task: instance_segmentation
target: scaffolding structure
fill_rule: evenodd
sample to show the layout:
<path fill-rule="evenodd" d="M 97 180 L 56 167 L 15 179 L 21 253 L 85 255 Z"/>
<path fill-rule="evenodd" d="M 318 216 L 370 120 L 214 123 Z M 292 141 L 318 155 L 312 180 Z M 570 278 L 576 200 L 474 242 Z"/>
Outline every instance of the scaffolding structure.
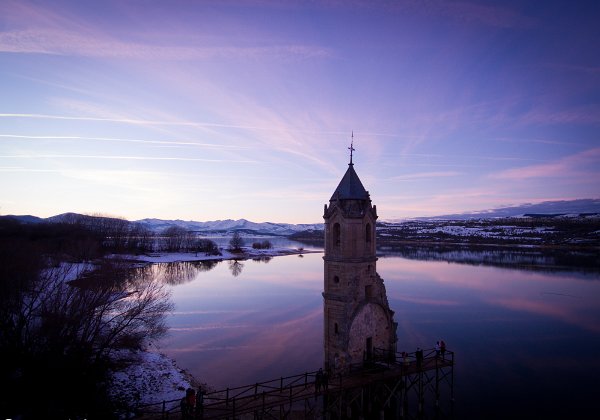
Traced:
<path fill-rule="evenodd" d="M 343 379 L 325 394 L 323 415 L 324 419 L 420 419 L 453 419 L 454 405 L 454 376 L 453 372 L 454 362 L 454 352 L 447 350 L 443 356 L 432 349 L 419 352 L 397 354 L 391 360 L 386 357 L 377 357 Z"/>
<path fill-rule="evenodd" d="M 428 350 L 390 355 L 383 351 L 375 349 L 373 357 L 359 365 L 351 366 L 347 372 L 336 375 L 325 383 L 319 379 L 319 373 L 315 371 L 234 388 L 228 388 L 207 393 L 199 389 L 196 407 L 193 416 L 198 419 L 323 419 L 328 420 L 359 419 L 449 419 L 453 418 L 454 394 L 454 352 L 446 351 L 444 355 Z M 178 418 L 180 411 L 177 399 L 138 407 L 136 418 L 155 419 Z"/>

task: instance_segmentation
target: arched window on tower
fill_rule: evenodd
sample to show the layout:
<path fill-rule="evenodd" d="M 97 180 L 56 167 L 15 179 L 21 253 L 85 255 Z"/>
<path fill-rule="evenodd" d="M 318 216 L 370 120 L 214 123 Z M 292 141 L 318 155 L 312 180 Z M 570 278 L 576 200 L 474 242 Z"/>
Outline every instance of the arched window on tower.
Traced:
<path fill-rule="evenodd" d="M 334 276 L 333 281 L 336 285 L 337 284 L 341 281 L 340 280 L 338 276 Z"/>
<path fill-rule="evenodd" d="M 371 225 L 368 223 L 365 228 L 365 234 L 366 242 L 369 243 L 371 242 L 371 235 L 372 237 L 371 229 Z"/>
<path fill-rule="evenodd" d="M 336 247 L 340 246 L 341 242 L 341 228 L 339 223 L 335 223 L 333 227 L 333 243 Z"/>

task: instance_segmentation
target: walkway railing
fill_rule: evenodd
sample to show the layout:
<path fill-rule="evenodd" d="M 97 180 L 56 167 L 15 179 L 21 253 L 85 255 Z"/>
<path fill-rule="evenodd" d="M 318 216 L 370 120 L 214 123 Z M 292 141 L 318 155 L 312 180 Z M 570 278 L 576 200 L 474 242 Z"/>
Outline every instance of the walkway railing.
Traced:
<path fill-rule="evenodd" d="M 205 392 L 200 389 L 197 394 L 197 405 L 196 410 L 200 417 L 202 411 L 211 410 L 231 415 L 247 408 L 249 404 L 260 400 L 260 405 L 275 404 L 284 398 L 286 403 L 290 399 L 294 400 L 298 397 L 304 398 L 307 388 L 313 393 L 317 371 L 290 376 L 279 378 L 244 386 L 223 389 L 216 391 Z M 173 400 L 168 400 L 157 403 L 139 405 L 135 411 L 135 417 L 161 418 L 168 419 L 182 412 L 179 405 L 181 398 Z M 278 399 L 274 404 L 273 399 Z"/>
<path fill-rule="evenodd" d="M 219 417 L 220 414 L 234 416 L 238 413 L 256 410 L 263 410 L 267 407 L 295 401 L 313 394 L 317 371 L 280 378 L 259 383 L 212 392 L 204 394 L 198 402 L 197 410 L 200 415 L 210 413 L 210 417 Z"/>
<path fill-rule="evenodd" d="M 248 385 L 207 392 L 199 390 L 197 395 L 196 418 L 218 418 L 231 417 L 244 412 L 263 411 L 268 407 L 286 404 L 330 391 L 340 390 L 353 387 L 362 382 L 382 380 L 390 375 L 401 376 L 447 367 L 454 365 L 454 352 L 446 350 L 444 355 L 440 354 L 434 349 L 426 349 L 409 353 L 405 352 L 392 353 L 383 349 L 374 349 L 372 357 L 361 363 L 350 366 L 348 373 L 330 378 L 328 390 L 316 383 L 317 371 L 284 377 Z M 179 398 L 158 403 L 139 405 L 136 410 L 135 418 L 159 418 L 163 419 L 174 418 L 181 413 Z"/>

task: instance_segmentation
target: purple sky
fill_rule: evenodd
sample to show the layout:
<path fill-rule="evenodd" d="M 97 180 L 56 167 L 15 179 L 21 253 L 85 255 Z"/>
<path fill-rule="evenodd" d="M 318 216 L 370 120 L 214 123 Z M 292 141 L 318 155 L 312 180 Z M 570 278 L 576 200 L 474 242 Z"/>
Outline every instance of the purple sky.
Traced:
<path fill-rule="evenodd" d="M 247 218 L 251 220 L 298 223 L 321 222 L 322 210 L 347 168 L 349 143 L 354 130 L 355 167 L 383 219 L 456 213 L 551 200 L 600 198 L 600 1 L 447 2 L 437 1 L 235 1 L 0 1 L 0 214 L 31 214 L 44 217 L 68 211 L 109 214 L 134 220 L 147 217 L 206 220 Z"/>

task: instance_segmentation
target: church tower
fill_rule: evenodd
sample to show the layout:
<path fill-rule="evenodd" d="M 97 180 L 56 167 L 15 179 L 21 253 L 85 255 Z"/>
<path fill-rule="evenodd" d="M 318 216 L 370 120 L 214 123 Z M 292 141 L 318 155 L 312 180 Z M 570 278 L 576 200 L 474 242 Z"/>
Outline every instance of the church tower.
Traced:
<path fill-rule="evenodd" d="M 370 196 L 363 186 L 354 168 L 351 155 L 354 150 L 351 144 L 350 151 L 350 162 L 347 170 L 329 201 L 324 207 L 325 241 L 324 266 L 324 334 L 325 366 L 335 372 L 345 372 L 349 367 L 372 359 L 376 349 L 382 349 L 389 354 L 395 353 L 396 345 L 396 324 L 393 320 L 394 312 L 390 310 L 383 281 L 376 271 L 376 225 L 377 215 L 376 206 L 372 206 Z"/>

